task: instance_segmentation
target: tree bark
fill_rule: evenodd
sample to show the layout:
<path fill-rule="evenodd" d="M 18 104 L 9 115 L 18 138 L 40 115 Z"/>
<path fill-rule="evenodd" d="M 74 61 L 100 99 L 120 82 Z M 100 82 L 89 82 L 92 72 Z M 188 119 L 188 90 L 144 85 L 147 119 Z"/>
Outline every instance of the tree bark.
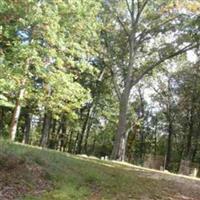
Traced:
<path fill-rule="evenodd" d="M 42 134 L 40 142 L 40 146 L 43 147 L 47 147 L 48 140 L 49 136 L 49 134 L 51 123 L 51 114 L 50 112 L 46 112 L 44 116 L 43 125 Z"/>
<path fill-rule="evenodd" d="M 156 157 L 157 153 L 157 131 L 158 123 L 156 118 L 156 121 L 154 133 L 155 137 L 154 135 L 155 139 L 154 137 L 154 146 L 155 144 L 154 149 L 154 154 Z"/>
<path fill-rule="evenodd" d="M 197 128 L 194 138 L 194 146 L 192 151 L 191 160 L 193 162 L 195 162 L 196 155 L 199 149 L 199 141 L 200 133 L 199 134 L 200 127 L 200 123 L 199 121 Z"/>
<path fill-rule="evenodd" d="M 68 150 L 66 150 L 70 153 L 72 153 L 72 143 L 73 131 L 71 131 L 69 135 L 69 137 Z"/>
<path fill-rule="evenodd" d="M 13 114 L 10 128 L 10 137 L 12 141 L 15 141 L 17 129 L 19 117 L 20 117 L 21 109 L 21 100 L 23 99 L 25 91 L 25 86 L 24 88 L 25 82 L 25 80 L 23 80 L 20 91 L 19 92 L 18 98 L 17 98 Z"/>
<path fill-rule="evenodd" d="M 168 171 L 170 167 L 171 156 L 172 140 L 173 129 L 171 120 L 169 120 L 168 129 L 168 133 L 167 146 L 166 161 L 165 163 L 165 167 Z"/>
<path fill-rule="evenodd" d="M 4 112 L 4 108 L 2 107 L 0 107 L 0 135 L 1 137 L 3 133 L 4 123 L 3 125 Z"/>
<path fill-rule="evenodd" d="M 61 122 L 61 134 L 59 135 L 60 145 L 59 150 L 64 152 L 66 148 L 66 146 L 68 142 L 68 135 L 66 135 L 67 131 L 66 119 L 63 115 Z"/>
<path fill-rule="evenodd" d="M 120 102 L 120 106 L 119 109 L 120 109 L 118 122 L 118 126 L 117 133 L 115 136 L 115 137 L 112 154 L 112 159 L 117 160 L 124 161 L 125 159 L 126 144 L 127 142 L 126 125 L 127 125 L 126 122 L 128 106 L 129 97 L 130 93 L 130 88 L 128 85 L 124 90 L 121 96 Z"/>
<path fill-rule="evenodd" d="M 88 151 L 88 141 L 90 130 L 92 124 L 90 122 L 87 127 L 85 139 L 84 146 L 84 151 L 87 155 Z"/>
<path fill-rule="evenodd" d="M 83 139 L 88 128 L 89 123 L 88 125 L 88 122 L 92 111 L 93 111 L 92 107 L 93 109 L 93 103 L 89 108 L 87 113 L 86 120 L 84 122 L 81 133 L 79 136 L 78 141 L 76 153 L 79 154 L 82 152 L 82 147 Z"/>
<path fill-rule="evenodd" d="M 97 139 L 95 134 L 93 141 L 92 148 L 91 147 L 91 151 L 95 156 L 95 152 L 96 142 Z"/>
<path fill-rule="evenodd" d="M 194 106 L 192 101 L 192 107 L 190 111 L 189 124 L 189 131 L 187 136 L 187 140 L 186 153 L 186 160 L 191 160 L 192 154 L 192 140 L 194 128 Z"/>
<path fill-rule="evenodd" d="M 31 127 L 31 122 L 32 118 L 30 113 L 28 113 L 28 110 L 26 114 L 25 112 L 25 125 L 24 134 L 23 143 L 25 144 L 29 144 L 30 133 Z"/>

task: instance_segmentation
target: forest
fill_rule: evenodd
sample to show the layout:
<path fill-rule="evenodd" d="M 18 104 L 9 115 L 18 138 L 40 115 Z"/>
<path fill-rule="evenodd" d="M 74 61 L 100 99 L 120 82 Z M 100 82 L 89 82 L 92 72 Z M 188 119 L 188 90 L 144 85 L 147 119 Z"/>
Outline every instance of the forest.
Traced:
<path fill-rule="evenodd" d="M 123 161 L 136 165 L 188 175 L 200 176 L 200 0 L 195 0 L 0 0 L 0 137 L 5 140 L 41 147 L 43 149 L 51 149 L 72 154 L 94 156 L 101 159 Z"/>

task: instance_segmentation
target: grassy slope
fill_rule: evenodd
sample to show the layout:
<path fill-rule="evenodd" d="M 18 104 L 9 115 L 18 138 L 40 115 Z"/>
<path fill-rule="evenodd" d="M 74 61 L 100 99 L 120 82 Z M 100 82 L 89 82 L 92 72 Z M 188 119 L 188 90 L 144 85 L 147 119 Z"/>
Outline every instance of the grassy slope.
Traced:
<path fill-rule="evenodd" d="M 176 180 L 163 177 L 157 172 L 150 172 L 129 167 L 125 167 L 122 165 L 94 160 L 90 160 L 57 152 L 56 151 L 42 150 L 28 146 L 24 146 L 3 141 L 0 141 L 0 153 L 12 157 L 13 155 L 22 159 L 27 163 L 31 165 L 32 163 L 41 166 L 48 174 L 47 178 L 53 183 L 54 187 L 51 192 L 45 193 L 41 196 L 37 197 L 26 197 L 23 199 L 30 200 L 36 199 L 45 200 L 98 200 L 102 199 L 107 200 L 114 200 L 139 199 L 143 200 L 152 199 L 184 199 L 184 198 L 196 200 L 200 200 L 200 194 L 198 186 L 200 186 L 200 182 L 198 180 L 194 181 L 186 179 L 177 182 Z M 29 185 L 30 183 L 24 183 Z"/>

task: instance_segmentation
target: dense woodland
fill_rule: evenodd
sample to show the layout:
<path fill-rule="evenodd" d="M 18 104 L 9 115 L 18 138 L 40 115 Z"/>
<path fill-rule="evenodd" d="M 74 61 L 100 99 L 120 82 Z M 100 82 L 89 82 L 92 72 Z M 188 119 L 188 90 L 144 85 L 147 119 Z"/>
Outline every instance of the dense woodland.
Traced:
<path fill-rule="evenodd" d="M 200 0 L 194 0 L 62 0 L 0 0 L 0 137 L 19 142 L 76 154 L 85 154 L 99 157 L 106 156 L 110 159 L 130 162 L 142 166 L 150 156 L 164 159 L 164 168 L 177 173 L 184 162 L 200 164 L 200 19 Z"/>

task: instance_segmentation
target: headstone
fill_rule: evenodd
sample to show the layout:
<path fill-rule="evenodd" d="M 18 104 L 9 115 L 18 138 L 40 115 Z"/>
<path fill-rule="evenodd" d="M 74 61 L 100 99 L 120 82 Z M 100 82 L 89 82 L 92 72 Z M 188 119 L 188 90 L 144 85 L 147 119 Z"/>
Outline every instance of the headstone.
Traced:
<path fill-rule="evenodd" d="M 156 155 L 152 155 L 150 154 L 146 156 L 144 163 L 144 167 L 155 169 L 160 170 L 162 169 L 163 172 L 164 168 L 164 160 L 165 160 L 163 156 Z"/>
<path fill-rule="evenodd" d="M 104 160 L 104 156 L 103 157 L 102 155 L 101 160 Z"/>
<path fill-rule="evenodd" d="M 195 177 L 197 177 L 198 172 L 198 168 L 193 168 L 192 167 L 190 176 Z"/>
<path fill-rule="evenodd" d="M 181 160 L 179 170 L 179 174 L 188 175 L 190 175 L 190 170 L 191 162 L 187 160 Z"/>

